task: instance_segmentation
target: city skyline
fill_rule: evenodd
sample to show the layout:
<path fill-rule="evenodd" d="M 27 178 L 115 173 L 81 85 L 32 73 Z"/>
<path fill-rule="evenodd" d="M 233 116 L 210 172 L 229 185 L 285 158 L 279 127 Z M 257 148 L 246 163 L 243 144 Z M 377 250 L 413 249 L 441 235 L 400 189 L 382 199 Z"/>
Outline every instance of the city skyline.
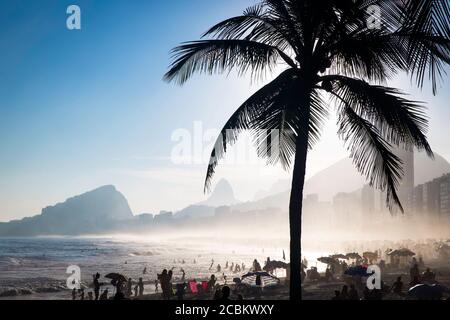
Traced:
<path fill-rule="evenodd" d="M 69 31 L 65 26 L 67 1 L 31 3 L 27 1 L 9 2 L 3 7 L 0 32 L 4 41 L 1 45 L 5 55 L 0 62 L 1 75 L 0 116 L 0 222 L 36 214 L 45 206 L 102 185 L 113 184 L 128 195 L 133 212 L 158 212 L 162 210 L 175 210 L 207 198 L 203 191 L 203 182 L 207 163 L 191 165 L 174 165 L 170 159 L 175 142 L 171 140 L 174 130 L 183 129 L 193 131 L 194 123 L 200 120 L 205 130 L 222 128 L 223 121 L 250 93 L 255 91 L 282 69 L 249 86 L 249 78 L 239 78 L 235 75 L 199 78 L 181 88 L 163 82 L 162 77 L 169 63 L 169 51 L 176 44 L 189 39 L 196 39 L 211 25 L 227 17 L 239 14 L 246 5 L 254 1 L 197 1 L 180 1 L 177 5 L 137 1 L 130 6 L 118 1 L 100 2 L 78 1 L 82 14 L 82 29 Z M 445 139 L 450 133 L 446 120 L 450 115 L 447 106 L 449 94 L 441 84 L 439 95 L 433 98 L 430 88 L 415 89 L 406 75 L 393 78 L 389 84 L 411 94 L 410 99 L 428 102 L 430 125 L 429 140 L 433 149 L 450 160 L 450 147 Z M 252 199 L 259 189 L 267 189 L 279 179 L 289 178 L 289 174 L 278 167 L 273 168 L 260 165 L 230 163 L 220 167 L 215 182 L 226 176 L 243 201 Z M 308 157 L 308 177 L 349 155 L 336 136 L 335 118 L 331 117 L 320 142 Z M 213 96 L 216 102 L 212 107 L 210 101 Z M 184 195 L 174 199 L 171 194 Z"/>

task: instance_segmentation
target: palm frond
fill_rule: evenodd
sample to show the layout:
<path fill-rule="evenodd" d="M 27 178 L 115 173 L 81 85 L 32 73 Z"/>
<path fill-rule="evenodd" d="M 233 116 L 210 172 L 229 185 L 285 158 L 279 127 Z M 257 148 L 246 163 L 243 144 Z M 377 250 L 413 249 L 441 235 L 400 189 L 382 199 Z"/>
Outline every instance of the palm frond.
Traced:
<path fill-rule="evenodd" d="M 288 63 L 294 63 L 282 51 L 275 47 L 254 41 L 238 39 L 225 39 L 223 40 L 205 40 L 189 42 L 178 47 L 173 50 L 173 55 L 174 61 L 171 65 L 169 70 L 163 78 L 167 81 L 172 81 L 176 80 L 179 84 L 183 84 L 196 72 L 211 74 L 218 73 L 235 69 L 241 74 L 249 71 L 255 76 L 260 75 L 266 68 L 270 70 L 276 66 L 280 57 Z"/>
<path fill-rule="evenodd" d="M 402 162 L 390 149 L 389 143 L 383 139 L 382 135 L 375 126 L 365 119 L 361 117 L 342 99 L 343 103 L 340 108 L 338 120 L 339 129 L 338 134 L 346 143 L 350 152 L 350 156 L 358 171 L 368 179 L 370 185 L 386 192 L 386 203 L 391 212 L 397 207 L 403 212 L 403 208 L 396 190 L 403 175 Z"/>
<path fill-rule="evenodd" d="M 415 146 L 420 150 L 425 150 L 430 157 L 434 156 L 426 137 L 426 133 L 428 128 L 428 121 L 424 113 L 425 107 L 419 103 L 405 99 L 399 90 L 392 88 L 370 84 L 360 79 L 355 79 L 337 75 L 321 77 L 323 81 L 332 83 L 332 91 L 338 95 L 361 116 L 377 127 L 380 132 L 390 143 L 410 149 Z"/>
<path fill-rule="evenodd" d="M 278 77 L 260 89 L 244 102 L 228 120 L 222 129 L 212 151 L 207 171 L 205 182 L 205 192 L 210 189 L 212 178 L 219 160 L 224 157 L 227 147 L 235 143 L 240 133 L 244 130 L 253 129 L 253 130 L 264 129 L 261 126 L 261 114 L 265 113 L 267 109 L 274 105 L 274 101 L 281 96 L 283 91 L 292 81 L 296 74 L 296 69 L 288 69 L 280 74 Z"/>

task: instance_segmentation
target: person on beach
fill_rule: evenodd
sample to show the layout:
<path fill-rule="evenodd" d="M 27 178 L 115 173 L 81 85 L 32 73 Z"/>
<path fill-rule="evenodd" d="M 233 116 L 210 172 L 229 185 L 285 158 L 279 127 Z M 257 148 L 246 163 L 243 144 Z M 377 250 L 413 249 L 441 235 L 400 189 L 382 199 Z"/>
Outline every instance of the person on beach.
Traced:
<path fill-rule="evenodd" d="M 105 289 L 101 295 L 100 296 L 99 300 L 108 300 L 108 289 Z"/>
<path fill-rule="evenodd" d="M 258 259 L 254 259 L 253 264 L 253 270 L 254 272 L 258 272 L 262 271 L 260 263 L 256 260 Z"/>
<path fill-rule="evenodd" d="M 228 261 L 226 261 L 225 268 L 226 269 L 228 269 L 229 265 Z"/>
<path fill-rule="evenodd" d="M 348 300 L 349 296 L 348 291 L 348 287 L 347 285 L 343 285 L 341 293 L 341 296 L 342 300 Z"/>
<path fill-rule="evenodd" d="M 215 275 L 211 275 L 210 280 L 208 282 L 208 286 L 207 284 L 208 291 L 210 291 L 214 288 L 216 283 L 216 279 Z"/>
<path fill-rule="evenodd" d="M 224 272 L 223 275 L 224 283 L 227 284 L 227 277 Z"/>
<path fill-rule="evenodd" d="M 95 300 L 97 300 L 99 299 L 100 289 L 100 285 L 99 281 L 100 275 L 98 272 L 94 275 L 93 276 L 93 284 L 94 288 Z"/>
<path fill-rule="evenodd" d="M 328 266 L 325 272 L 325 281 L 328 282 L 332 280 L 333 279 L 333 275 L 329 267 Z"/>
<path fill-rule="evenodd" d="M 423 272 L 422 276 L 422 280 L 425 282 L 435 282 L 435 273 L 430 270 L 432 269 L 428 268 L 427 268 L 425 272 Z"/>
<path fill-rule="evenodd" d="M 134 297 L 138 297 L 138 294 L 139 286 L 137 283 L 134 287 Z"/>
<path fill-rule="evenodd" d="M 230 300 L 230 295 L 231 291 L 229 287 L 227 286 L 223 286 L 221 292 L 222 295 L 220 299 L 218 300 Z"/>
<path fill-rule="evenodd" d="M 143 274 L 146 274 L 147 273 L 147 269 L 148 268 L 144 267 L 143 272 Z"/>
<path fill-rule="evenodd" d="M 72 293 L 72 300 L 76 300 L 76 297 L 77 293 L 76 288 L 73 288 Z"/>
<path fill-rule="evenodd" d="M 159 284 L 158 279 L 155 279 L 155 292 L 156 294 L 159 290 Z"/>
<path fill-rule="evenodd" d="M 85 296 L 85 293 L 83 288 L 82 287 L 79 291 L 80 296 L 80 300 L 84 300 Z"/>
<path fill-rule="evenodd" d="M 336 300 L 334 301 L 338 300 L 342 300 L 341 295 L 340 297 L 341 293 L 339 290 L 336 290 L 334 291 L 335 295 L 331 300 Z"/>
<path fill-rule="evenodd" d="M 176 295 L 178 300 L 183 300 L 184 298 L 184 296 L 187 285 L 184 281 L 183 283 L 180 283 L 176 284 Z"/>
<path fill-rule="evenodd" d="M 351 286 L 350 284 L 350 289 L 348 293 L 348 300 L 359 300 L 359 296 L 357 291 L 355 287 L 356 286 L 352 284 Z"/>
<path fill-rule="evenodd" d="M 144 292 L 144 283 L 142 277 L 140 277 L 138 283 L 139 292 L 139 296 L 143 296 Z"/>
<path fill-rule="evenodd" d="M 166 269 L 164 269 L 161 274 L 158 275 L 158 279 L 161 285 L 162 292 L 162 296 L 164 300 L 169 300 L 171 295 L 171 292 L 170 281 L 172 273 L 169 271 L 168 273 Z M 169 274 L 170 272 L 170 276 Z"/>
<path fill-rule="evenodd" d="M 418 266 L 418 264 L 416 263 L 414 263 L 410 270 L 410 277 L 412 282 L 414 278 L 419 277 L 420 277 L 420 272 Z"/>
<path fill-rule="evenodd" d="M 182 267 L 181 270 L 182 274 L 181 281 L 184 282 L 185 280 L 185 271 Z"/>
<path fill-rule="evenodd" d="M 88 293 L 88 300 L 92 301 L 93 299 L 93 293 L 94 292 L 90 291 Z"/>
<path fill-rule="evenodd" d="M 129 278 L 127 282 L 126 291 L 126 295 L 129 299 L 132 295 L 132 278 Z"/>
<path fill-rule="evenodd" d="M 402 296 L 403 294 L 403 283 L 401 277 L 402 276 L 399 276 L 394 283 L 391 288 L 391 291 L 396 294 Z"/>
<path fill-rule="evenodd" d="M 219 263 L 217 266 L 217 272 L 220 273 L 221 271 L 221 266 Z"/>

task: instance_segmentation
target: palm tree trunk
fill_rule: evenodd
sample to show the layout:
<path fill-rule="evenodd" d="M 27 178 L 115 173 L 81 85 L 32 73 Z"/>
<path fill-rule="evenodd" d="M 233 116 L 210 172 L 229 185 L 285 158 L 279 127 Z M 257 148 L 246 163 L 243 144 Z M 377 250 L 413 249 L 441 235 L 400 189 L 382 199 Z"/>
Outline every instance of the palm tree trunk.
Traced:
<path fill-rule="evenodd" d="M 290 300 L 299 301 L 302 299 L 301 279 L 301 246 L 302 216 L 303 191 L 305 179 L 306 165 L 308 149 L 310 106 L 311 99 L 310 94 L 310 90 L 306 90 L 308 86 L 304 86 L 305 94 L 302 106 L 304 112 L 301 119 L 301 132 L 298 132 L 294 164 L 289 208 L 290 242 Z"/>
<path fill-rule="evenodd" d="M 292 185 L 291 190 L 289 210 L 290 240 L 290 300 L 301 300 L 301 233 L 303 190 L 305 175 L 308 146 L 307 140 L 300 136 L 298 140 L 293 171 Z"/>

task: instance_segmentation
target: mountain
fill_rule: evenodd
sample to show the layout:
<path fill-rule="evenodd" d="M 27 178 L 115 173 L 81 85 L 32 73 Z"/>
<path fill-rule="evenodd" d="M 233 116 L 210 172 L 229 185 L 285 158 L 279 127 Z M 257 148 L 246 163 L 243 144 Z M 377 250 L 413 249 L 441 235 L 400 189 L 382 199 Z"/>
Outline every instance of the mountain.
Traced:
<path fill-rule="evenodd" d="M 214 189 L 212 193 L 207 200 L 196 204 L 202 206 L 216 207 L 227 205 L 231 205 L 235 204 L 239 202 L 234 196 L 233 190 L 229 182 L 225 179 L 221 179 L 217 184 Z"/>
<path fill-rule="evenodd" d="M 122 221 L 134 218 L 126 198 L 111 185 L 101 187 L 89 192 L 67 199 L 65 202 L 44 208 L 40 214 L 32 217 L 0 224 L 0 236 L 22 236 L 45 235 L 73 235 L 93 233 L 113 227 L 117 225 Z"/>
<path fill-rule="evenodd" d="M 352 192 L 363 187 L 366 183 L 364 177 L 360 175 L 354 166 L 350 158 L 346 158 L 339 161 L 327 168 L 317 173 L 305 182 L 304 195 L 313 194 L 318 194 L 321 201 L 331 201 L 334 196 L 340 192 Z M 438 154 L 435 153 L 435 158 L 431 159 L 423 153 L 415 152 L 414 158 L 415 166 L 414 164 L 415 185 L 422 184 L 450 172 L 450 165 L 448 161 Z M 257 193 L 257 201 L 246 204 L 247 207 L 258 208 L 265 206 L 287 208 L 289 198 L 290 180 L 279 180 L 270 190 L 278 190 L 278 192 L 271 193 L 267 191 Z M 265 194 L 265 198 L 260 196 Z"/>
<path fill-rule="evenodd" d="M 215 208 L 222 206 L 230 206 L 239 203 L 234 196 L 234 192 L 229 182 L 225 179 L 221 179 L 217 184 L 209 197 L 206 201 L 200 202 L 189 206 L 177 212 L 176 212 L 175 216 L 177 219 L 190 217 L 193 218 L 201 218 L 214 216 L 215 212 Z"/>

